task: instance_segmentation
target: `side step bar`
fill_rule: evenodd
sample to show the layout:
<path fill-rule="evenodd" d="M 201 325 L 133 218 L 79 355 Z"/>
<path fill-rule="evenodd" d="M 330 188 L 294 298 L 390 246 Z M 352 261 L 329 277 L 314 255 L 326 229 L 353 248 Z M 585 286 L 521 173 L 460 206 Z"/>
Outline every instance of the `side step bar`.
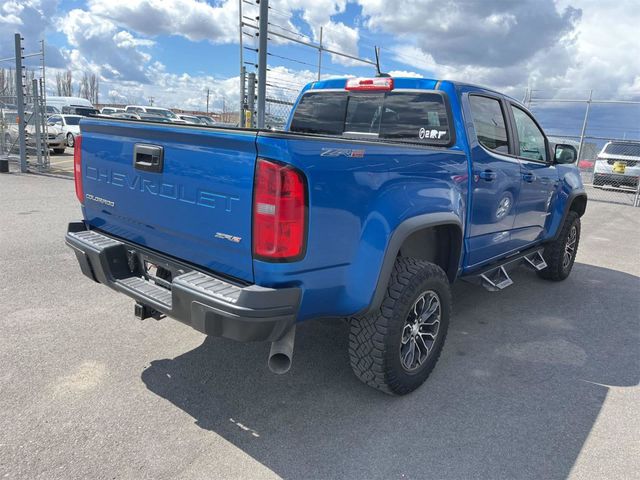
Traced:
<path fill-rule="evenodd" d="M 479 284 L 489 291 L 499 291 L 511 286 L 514 282 L 509 275 L 507 270 L 515 267 L 522 263 L 536 271 L 543 270 L 547 265 L 542 254 L 544 248 L 536 247 L 536 248 L 515 254 L 500 262 L 493 264 L 478 271 L 462 276 L 461 279 L 475 284 Z"/>

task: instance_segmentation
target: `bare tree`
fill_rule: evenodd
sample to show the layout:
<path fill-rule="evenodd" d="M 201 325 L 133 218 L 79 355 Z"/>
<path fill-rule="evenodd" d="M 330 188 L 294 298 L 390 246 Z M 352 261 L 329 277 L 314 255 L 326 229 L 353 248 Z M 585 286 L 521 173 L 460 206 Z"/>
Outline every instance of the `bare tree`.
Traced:
<path fill-rule="evenodd" d="M 81 80 L 78 86 L 78 97 L 83 97 L 81 98 L 89 99 L 89 76 L 85 71 Z"/>
<path fill-rule="evenodd" d="M 63 79 L 63 84 L 62 95 L 65 96 L 72 96 L 72 74 L 71 70 L 67 70 Z"/>
<path fill-rule="evenodd" d="M 56 75 L 56 83 L 57 95 L 59 96 L 63 96 L 63 88 L 64 78 L 62 72 L 57 72 Z"/>
<path fill-rule="evenodd" d="M 89 94 L 88 99 L 94 104 L 98 104 L 99 96 L 99 77 L 93 72 L 89 77 Z"/>

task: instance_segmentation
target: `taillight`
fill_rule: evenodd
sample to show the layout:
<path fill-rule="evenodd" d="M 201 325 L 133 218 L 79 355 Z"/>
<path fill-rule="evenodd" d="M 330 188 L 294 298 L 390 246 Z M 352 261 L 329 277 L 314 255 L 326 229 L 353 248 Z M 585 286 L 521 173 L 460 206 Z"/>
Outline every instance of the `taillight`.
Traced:
<path fill-rule="evenodd" d="M 75 187 L 76 195 L 80 203 L 84 204 L 84 198 L 82 176 L 82 163 L 81 158 L 82 136 L 80 135 L 75 136 L 74 151 L 74 175 Z"/>
<path fill-rule="evenodd" d="M 377 78 L 352 78 L 347 80 L 345 87 L 346 90 L 351 91 L 389 91 L 394 89 L 394 82 L 393 78 L 387 77 L 379 77 Z"/>
<path fill-rule="evenodd" d="M 256 169 L 254 189 L 253 218 L 253 253 L 255 258 L 274 261 L 292 261 L 302 257 L 305 250 L 307 223 L 307 199 L 306 182 L 303 174 L 291 166 L 277 163 L 263 159 L 258 159 Z"/>

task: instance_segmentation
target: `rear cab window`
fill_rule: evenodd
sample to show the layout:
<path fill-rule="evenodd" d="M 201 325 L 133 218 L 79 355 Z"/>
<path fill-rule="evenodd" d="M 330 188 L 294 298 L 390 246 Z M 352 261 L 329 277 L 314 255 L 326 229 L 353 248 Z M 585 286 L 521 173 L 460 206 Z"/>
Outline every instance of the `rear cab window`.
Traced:
<path fill-rule="evenodd" d="M 434 146 L 450 146 L 453 142 L 453 135 L 451 131 L 451 117 L 442 92 L 424 91 L 356 92 L 324 92 L 320 90 L 304 93 L 294 113 L 290 128 L 292 132 L 366 138 L 423 144 Z"/>

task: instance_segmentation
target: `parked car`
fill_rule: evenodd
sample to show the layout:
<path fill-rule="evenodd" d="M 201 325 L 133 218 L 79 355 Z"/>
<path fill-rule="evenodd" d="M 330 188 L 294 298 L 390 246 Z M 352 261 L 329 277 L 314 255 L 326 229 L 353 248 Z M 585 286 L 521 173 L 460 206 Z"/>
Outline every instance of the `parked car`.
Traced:
<path fill-rule="evenodd" d="M 66 236 L 84 275 L 134 299 L 138 318 L 171 316 L 204 333 L 239 340 L 272 342 L 268 364 L 274 373 L 285 373 L 291 365 L 297 323 L 321 317 L 345 317 L 349 323 L 349 357 L 354 374 L 365 383 L 387 393 L 403 395 L 419 387 L 433 370 L 443 348 L 452 311 L 451 285 L 457 278 L 479 283 L 492 292 L 512 285 L 508 270 L 522 263 L 545 279 L 559 281 L 568 278 L 575 260 L 587 199 L 575 161 L 578 155 L 574 146 L 559 144 L 553 148 L 535 118 L 520 102 L 494 91 L 467 84 L 425 78 L 332 79 L 307 84 L 296 102 L 285 131 L 233 129 L 199 129 L 169 124 L 145 124 L 101 117 L 83 119 L 74 157 L 76 193 L 85 219 L 69 224 Z"/>
<path fill-rule="evenodd" d="M 15 148 L 16 140 L 18 137 L 18 114 L 16 110 L 2 109 L 0 112 L 0 122 L 1 126 L 0 130 L 2 133 L 2 140 L 4 152 L 8 152 L 13 148 Z"/>
<path fill-rule="evenodd" d="M 16 151 L 19 149 L 19 136 L 18 115 L 17 111 L 8 111 L 4 110 L 2 115 L 4 148 L 7 152 L 11 150 Z M 64 134 L 60 128 L 52 126 L 47 128 L 46 144 L 48 148 L 53 150 L 54 153 L 59 154 L 64 153 L 66 147 Z M 35 120 L 31 112 L 26 111 L 25 116 L 27 122 L 25 126 L 25 143 L 27 148 L 32 149 L 36 147 L 35 124 Z"/>
<path fill-rule="evenodd" d="M 172 121 L 171 119 L 166 117 L 167 116 L 158 115 L 147 113 L 138 113 L 137 115 L 140 120 L 152 121 L 154 122 L 169 123 Z"/>
<path fill-rule="evenodd" d="M 593 184 L 598 187 L 602 187 L 608 185 L 615 187 L 631 187 L 635 189 L 638 185 L 638 180 L 640 176 L 640 142 L 634 141 L 610 141 L 605 144 L 602 150 L 598 155 L 595 162 Z"/>
<path fill-rule="evenodd" d="M 116 112 L 118 113 L 113 113 L 108 116 L 116 118 L 135 119 L 140 119 L 139 115 L 138 115 L 134 113 L 122 112 Z"/>
<path fill-rule="evenodd" d="M 121 113 L 125 112 L 125 108 L 111 107 L 104 107 L 100 109 L 100 114 L 104 115 L 108 115 L 116 113 Z"/>
<path fill-rule="evenodd" d="M 46 104 L 48 108 L 52 106 L 56 111 L 52 113 L 77 114 L 85 116 L 89 114 L 95 114 L 97 111 L 89 100 L 81 97 L 48 96 L 46 98 Z"/>
<path fill-rule="evenodd" d="M 65 114 L 72 115 L 87 116 L 91 116 L 101 114 L 98 110 L 92 107 L 79 106 L 75 106 L 66 106 L 62 107 L 62 113 Z"/>
<path fill-rule="evenodd" d="M 178 114 L 178 117 L 185 122 L 192 125 L 201 125 L 205 124 L 199 117 L 192 115 L 182 114 Z"/>
<path fill-rule="evenodd" d="M 178 115 L 168 109 L 157 107 L 146 106 L 128 105 L 125 109 L 126 113 L 131 113 L 140 114 L 140 113 L 152 115 L 161 116 L 166 118 L 170 120 L 171 122 L 184 123 L 184 121 L 180 119 Z"/>
<path fill-rule="evenodd" d="M 46 115 L 49 116 L 55 114 L 59 114 L 60 112 L 60 111 L 57 107 L 49 105 L 48 104 L 45 108 Z"/>
<path fill-rule="evenodd" d="M 64 133 L 66 145 L 72 148 L 74 145 L 75 138 L 80 132 L 79 123 L 83 116 L 77 115 L 51 115 L 48 120 L 48 125 L 57 127 Z"/>
<path fill-rule="evenodd" d="M 211 126 L 216 126 L 216 122 L 210 117 L 206 115 L 196 115 L 196 116 L 204 125 Z"/>

